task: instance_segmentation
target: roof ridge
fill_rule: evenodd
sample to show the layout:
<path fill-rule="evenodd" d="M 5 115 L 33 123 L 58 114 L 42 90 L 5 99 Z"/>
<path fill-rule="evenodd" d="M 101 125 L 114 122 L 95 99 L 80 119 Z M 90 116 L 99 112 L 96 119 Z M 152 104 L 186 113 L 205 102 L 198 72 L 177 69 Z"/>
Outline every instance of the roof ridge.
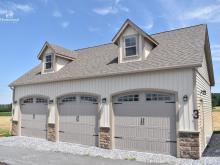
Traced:
<path fill-rule="evenodd" d="M 109 45 L 113 44 L 112 41 L 111 43 L 107 43 L 96 45 L 83 48 L 81 48 L 73 50 L 74 51 L 78 51 L 82 50 L 87 49 L 98 47 L 105 46 L 105 45 Z"/>
<path fill-rule="evenodd" d="M 157 35 L 163 33 L 165 33 L 175 31 L 186 29 L 191 28 L 198 26 L 205 26 L 203 25 L 207 26 L 207 24 L 198 24 L 196 25 L 188 26 L 180 28 L 169 30 L 164 31 L 155 33 L 154 34 L 150 34 L 150 36 Z"/>

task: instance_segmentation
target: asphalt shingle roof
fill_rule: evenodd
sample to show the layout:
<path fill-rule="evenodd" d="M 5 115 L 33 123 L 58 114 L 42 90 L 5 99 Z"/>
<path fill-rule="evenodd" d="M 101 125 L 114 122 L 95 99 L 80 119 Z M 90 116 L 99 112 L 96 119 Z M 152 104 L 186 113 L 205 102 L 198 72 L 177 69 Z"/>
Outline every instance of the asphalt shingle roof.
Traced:
<path fill-rule="evenodd" d="M 150 35 L 160 44 L 151 51 L 146 60 L 133 62 L 122 63 L 118 63 L 117 60 L 119 51 L 117 46 L 112 43 L 93 47 L 76 50 L 74 52 L 77 56 L 76 60 L 74 60 L 57 72 L 48 74 L 39 74 L 41 71 L 41 64 L 37 66 L 30 71 L 19 78 L 9 86 L 16 86 L 20 85 L 41 83 L 83 78 L 95 77 L 113 75 L 129 73 L 149 71 L 176 68 L 193 67 L 197 67 L 202 65 L 204 54 L 205 35 L 206 31 L 206 25 L 198 25 L 190 27 Z M 62 51 L 68 54 L 68 51 L 66 49 Z M 71 53 L 74 51 L 69 51 Z"/>

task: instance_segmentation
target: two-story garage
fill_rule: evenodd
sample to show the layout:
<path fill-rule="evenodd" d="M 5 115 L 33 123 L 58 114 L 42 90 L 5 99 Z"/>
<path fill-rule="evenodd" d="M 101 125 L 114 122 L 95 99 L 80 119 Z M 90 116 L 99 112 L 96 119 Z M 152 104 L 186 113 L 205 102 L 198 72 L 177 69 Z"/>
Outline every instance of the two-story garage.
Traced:
<path fill-rule="evenodd" d="M 12 131 L 13 135 L 43 138 L 53 141 L 61 141 L 96 146 L 108 149 L 116 149 L 142 151 L 147 152 L 167 154 L 185 158 L 199 158 L 206 146 L 212 134 L 211 99 L 211 87 L 214 83 L 213 69 L 207 27 L 206 25 L 200 25 L 173 30 L 150 35 L 145 32 L 131 21 L 127 19 L 113 39 L 112 43 L 75 50 L 70 50 L 46 42 L 39 53 L 38 58 L 41 63 L 9 85 L 13 90 L 13 112 Z"/>

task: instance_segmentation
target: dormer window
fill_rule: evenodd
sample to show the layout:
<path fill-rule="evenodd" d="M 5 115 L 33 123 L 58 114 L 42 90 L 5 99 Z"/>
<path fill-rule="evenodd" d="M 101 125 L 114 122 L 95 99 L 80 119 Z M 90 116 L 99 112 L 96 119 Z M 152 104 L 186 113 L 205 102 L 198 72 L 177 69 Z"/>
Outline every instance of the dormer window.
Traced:
<path fill-rule="evenodd" d="M 48 70 L 52 69 L 53 67 L 53 55 L 52 54 L 49 54 L 45 55 L 45 69 Z"/>
<path fill-rule="evenodd" d="M 125 56 L 127 57 L 136 56 L 137 54 L 137 36 L 128 36 L 124 38 L 125 48 Z"/>

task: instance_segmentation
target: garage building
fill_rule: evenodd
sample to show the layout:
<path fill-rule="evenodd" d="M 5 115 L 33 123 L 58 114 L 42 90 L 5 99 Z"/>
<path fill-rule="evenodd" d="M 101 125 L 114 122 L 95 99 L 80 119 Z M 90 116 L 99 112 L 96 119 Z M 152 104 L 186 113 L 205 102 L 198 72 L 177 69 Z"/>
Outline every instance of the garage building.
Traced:
<path fill-rule="evenodd" d="M 75 50 L 71 50 L 46 42 L 38 55 L 40 64 L 10 84 L 13 94 L 13 112 L 12 131 L 13 135 L 36 137 L 58 142 L 59 141 L 95 146 L 108 149 L 130 150 L 172 155 L 184 158 L 199 158 L 207 145 L 212 135 L 211 98 L 211 86 L 215 85 L 214 79 L 207 25 L 198 25 L 149 35 L 128 19 L 113 38 L 111 43 Z"/>

